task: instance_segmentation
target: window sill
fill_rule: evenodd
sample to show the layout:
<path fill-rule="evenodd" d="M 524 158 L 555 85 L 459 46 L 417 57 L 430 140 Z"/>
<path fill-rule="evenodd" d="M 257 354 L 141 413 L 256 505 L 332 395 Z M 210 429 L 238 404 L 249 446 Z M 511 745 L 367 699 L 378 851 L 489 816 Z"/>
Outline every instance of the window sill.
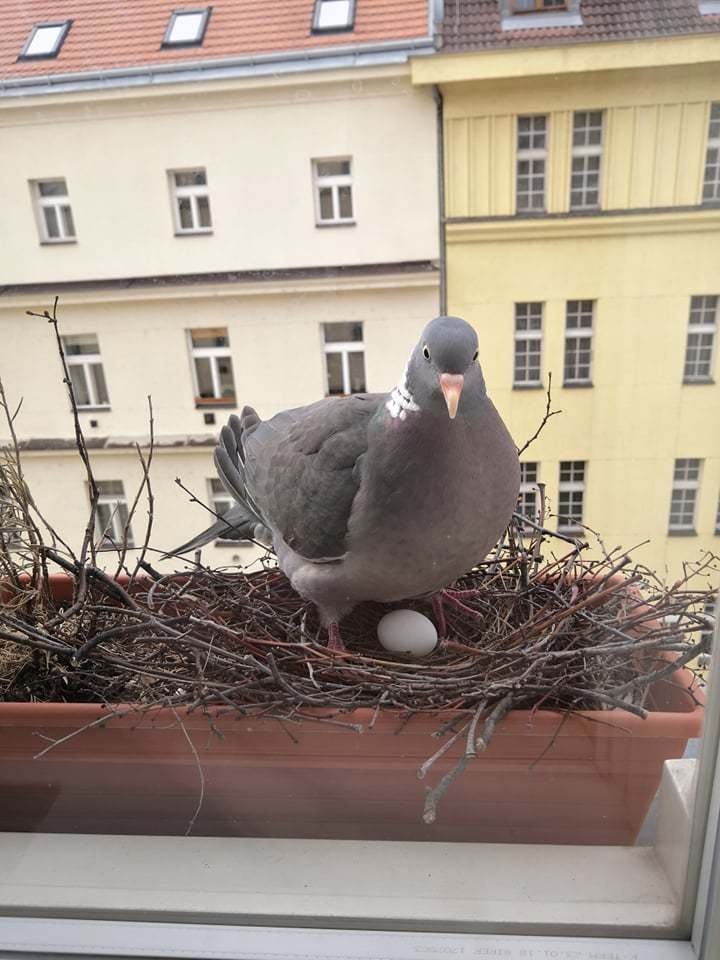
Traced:
<path fill-rule="evenodd" d="M 564 382 L 562 385 L 562 389 L 577 389 L 592 388 L 594 385 L 592 381 L 572 381 L 568 382 Z"/>
<path fill-rule="evenodd" d="M 56 239 L 43 239 L 39 241 L 40 246 L 47 246 L 66 245 L 77 244 L 77 238 L 60 238 Z"/>
<path fill-rule="evenodd" d="M 247 549 L 256 545 L 250 541 L 242 540 L 218 539 L 213 542 L 213 546 L 220 549 Z"/>
<path fill-rule="evenodd" d="M 107 405 L 78 405 L 78 412 L 80 413 L 111 412 L 111 407 L 108 403 Z"/>
<path fill-rule="evenodd" d="M 334 227 L 353 227 L 357 225 L 355 220 L 340 220 L 336 221 L 316 221 L 316 228 L 324 229 Z"/>
<path fill-rule="evenodd" d="M 526 30 L 525 29 L 582 26 L 583 20 L 581 15 L 567 10 L 555 11 L 512 14 L 508 16 L 503 16 L 501 20 L 501 30 L 506 31 Z"/>
<path fill-rule="evenodd" d="M 204 229 L 181 231 L 176 230 L 174 234 L 176 238 L 184 237 L 205 236 L 209 236 L 213 234 L 213 230 L 211 229 Z"/>
<path fill-rule="evenodd" d="M 513 383 L 512 388 L 514 390 L 540 390 L 544 389 L 544 385 L 540 382 L 536 383 Z"/>
<path fill-rule="evenodd" d="M 715 380 L 711 376 L 706 378 L 683 378 L 682 385 L 688 385 L 692 386 L 697 385 L 703 386 L 710 385 L 715 385 Z"/>
<path fill-rule="evenodd" d="M 692 537 L 697 536 L 697 531 L 691 527 L 687 529 L 670 529 L 666 532 L 668 537 Z"/>
<path fill-rule="evenodd" d="M 557 533 L 567 536 L 574 537 L 580 537 L 584 535 L 585 531 L 583 527 L 557 527 Z"/>
<path fill-rule="evenodd" d="M 235 397 L 231 399 L 224 400 L 221 398 L 211 398 L 207 399 L 201 398 L 195 398 L 195 405 L 196 409 L 237 409 L 237 402 Z"/>

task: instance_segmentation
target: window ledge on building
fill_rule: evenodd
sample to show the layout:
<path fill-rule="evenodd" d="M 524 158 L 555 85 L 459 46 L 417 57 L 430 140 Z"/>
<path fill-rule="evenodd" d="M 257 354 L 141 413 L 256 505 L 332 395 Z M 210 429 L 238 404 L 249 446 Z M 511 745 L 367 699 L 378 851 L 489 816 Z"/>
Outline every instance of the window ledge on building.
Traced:
<path fill-rule="evenodd" d="M 108 403 L 107 405 L 78 405 L 78 412 L 82 413 L 111 412 L 111 407 Z"/>
<path fill-rule="evenodd" d="M 208 236 L 213 235 L 213 231 L 212 227 L 207 229 L 203 229 L 180 231 L 175 231 L 174 236 L 178 238 L 183 237 Z"/>
<path fill-rule="evenodd" d="M 77 244 L 77 238 L 58 238 L 56 239 L 44 239 L 39 241 L 40 246 L 49 246 L 64 245 Z"/>
<path fill-rule="evenodd" d="M 692 537 L 697 536 L 697 531 L 693 528 L 686 529 L 669 529 L 667 533 L 667 537 Z"/>
<path fill-rule="evenodd" d="M 715 384 L 715 380 L 711 376 L 706 378 L 683 378 L 683 385 L 703 385 L 701 386 L 711 385 Z"/>
<path fill-rule="evenodd" d="M 594 385 L 592 381 L 571 381 L 569 382 L 564 382 L 562 385 L 563 389 L 592 388 Z"/>
<path fill-rule="evenodd" d="M 256 545 L 250 541 L 246 540 L 217 539 L 213 542 L 213 546 L 217 548 L 236 548 L 247 549 Z"/>
<path fill-rule="evenodd" d="M 316 222 L 315 226 L 322 229 L 336 227 L 353 227 L 357 225 L 356 220 L 342 220 L 338 221 Z"/>
<path fill-rule="evenodd" d="M 195 398 L 195 405 L 196 409 L 204 410 L 209 409 L 237 409 L 237 403 L 236 398 L 225 400 L 221 398 L 210 398 L 206 399 L 202 398 Z"/>
<path fill-rule="evenodd" d="M 526 14 L 512 14 L 501 17 L 501 30 L 506 31 L 513 31 L 537 28 L 572 27 L 584 25 L 580 12 L 567 10 L 557 12 L 551 11 Z"/>
<path fill-rule="evenodd" d="M 514 390 L 533 390 L 544 389 L 544 384 L 540 382 L 536 383 L 513 383 L 512 388 Z"/>

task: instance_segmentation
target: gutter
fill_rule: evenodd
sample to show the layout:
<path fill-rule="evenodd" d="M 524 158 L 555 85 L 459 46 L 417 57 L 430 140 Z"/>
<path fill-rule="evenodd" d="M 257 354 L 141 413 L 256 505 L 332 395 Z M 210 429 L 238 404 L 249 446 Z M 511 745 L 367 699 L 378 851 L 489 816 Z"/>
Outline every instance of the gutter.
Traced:
<path fill-rule="evenodd" d="M 412 56 L 429 55 L 436 52 L 433 37 L 427 37 L 362 44 L 350 44 L 340 47 L 326 48 L 257 54 L 239 57 L 146 66 L 129 67 L 0 80 L 0 97 L 10 98 L 37 95 L 100 90 L 248 77 L 285 75 L 312 70 L 325 70 L 404 63 Z"/>
<path fill-rule="evenodd" d="M 432 86 L 433 97 L 436 103 L 437 159 L 438 224 L 439 264 L 439 309 L 440 315 L 447 315 L 447 289 L 446 250 L 445 183 L 444 146 L 444 130 L 443 97 L 438 84 Z"/>

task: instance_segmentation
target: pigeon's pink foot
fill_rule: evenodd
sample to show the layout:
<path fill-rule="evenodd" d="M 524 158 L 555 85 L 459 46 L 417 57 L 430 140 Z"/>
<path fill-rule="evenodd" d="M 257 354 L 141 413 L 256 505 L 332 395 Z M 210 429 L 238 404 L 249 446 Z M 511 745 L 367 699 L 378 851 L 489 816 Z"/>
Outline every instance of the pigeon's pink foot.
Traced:
<path fill-rule="evenodd" d="M 443 599 L 443 592 L 439 591 L 432 595 L 432 606 L 439 637 L 444 638 L 447 633 L 447 628 L 444 610 Z"/>
<path fill-rule="evenodd" d="M 339 627 L 338 622 L 334 621 L 328 625 L 328 634 L 329 638 L 328 645 L 328 650 L 334 652 L 346 652 L 346 648 L 339 631 Z"/>

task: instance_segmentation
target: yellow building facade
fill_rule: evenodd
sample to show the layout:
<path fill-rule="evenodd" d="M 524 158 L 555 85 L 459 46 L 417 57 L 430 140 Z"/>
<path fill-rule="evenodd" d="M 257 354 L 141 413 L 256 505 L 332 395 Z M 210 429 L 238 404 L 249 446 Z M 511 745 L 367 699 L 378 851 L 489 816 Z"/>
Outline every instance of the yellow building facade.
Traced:
<path fill-rule="evenodd" d="M 445 245 L 448 312 L 465 317 L 479 329 L 482 362 L 489 390 L 519 445 L 532 435 L 543 417 L 548 376 L 552 374 L 552 408 L 561 409 L 522 458 L 546 488 L 553 513 L 581 508 L 583 522 L 601 533 L 607 548 L 650 541 L 634 555 L 663 575 L 676 576 L 705 550 L 720 552 L 720 390 L 717 352 L 720 284 L 720 204 L 704 202 L 711 121 L 720 111 L 720 36 L 707 36 L 441 55 L 413 63 L 414 83 L 438 85 L 444 105 Z M 587 210 L 570 191 L 583 183 L 572 178 L 574 157 L 582 156 L 583 126 L 590 116 L 602 129 L 592 150 L 599 178 L 597 202 Z M 528 171 L 520 161 L 542 159 L 542 209 L 527 210 Z M 587 366 L 577 378 L 577 310 L 588 315 L 585 343 Z M 705 333 L 712 344 L 699 366 L 687 333 Z M 525 383 L 528 326 L 535 326 L 534 369 Z M 543 117 L 540 144 L 520 136 Z M 527 323 L 528 307 L 536 309 L 535 323 Z M 578 477 L 567 464 L 583 464 Z"/>

